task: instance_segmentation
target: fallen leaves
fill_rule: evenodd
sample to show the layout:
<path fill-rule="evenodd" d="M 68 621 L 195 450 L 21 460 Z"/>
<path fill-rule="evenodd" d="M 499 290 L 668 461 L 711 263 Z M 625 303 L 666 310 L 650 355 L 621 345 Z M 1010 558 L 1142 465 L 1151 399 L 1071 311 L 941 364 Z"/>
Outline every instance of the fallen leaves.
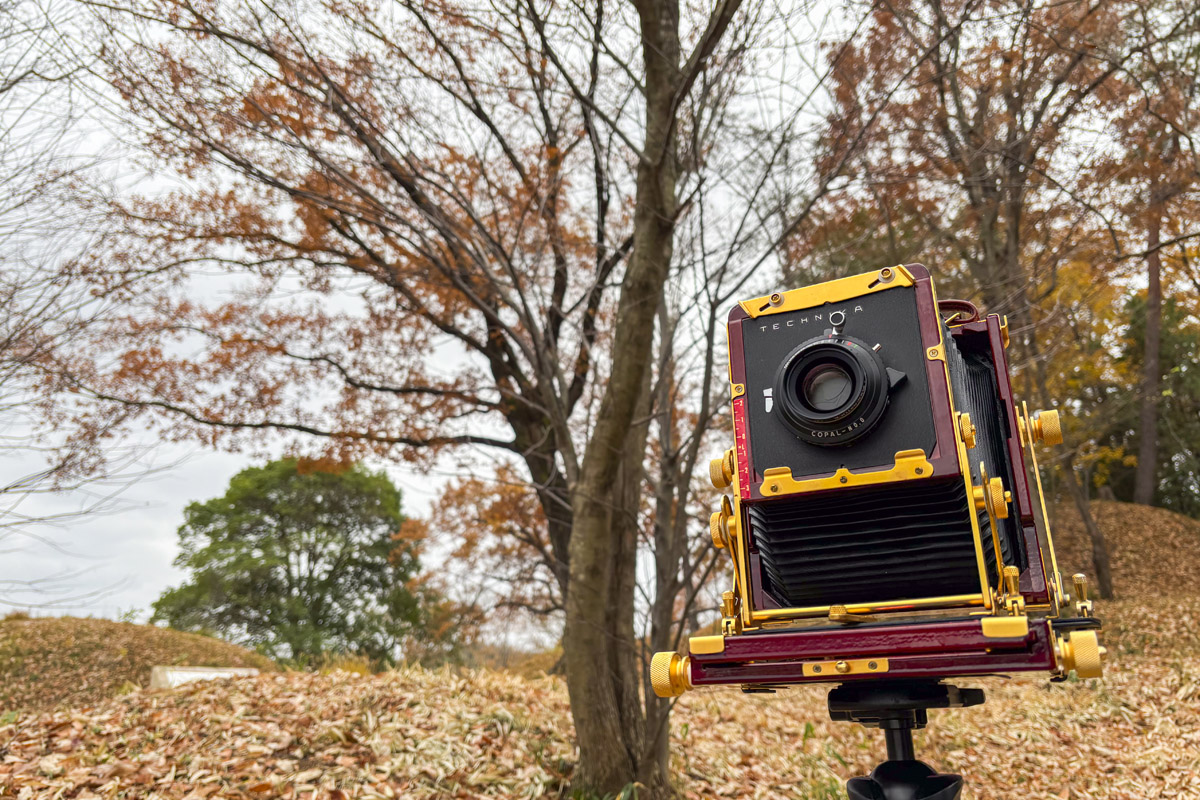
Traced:
<path fill-rule="evenodd" d="M 27 800 L 138 798 L 189 800 L 218 797 L 351 800 L 381 798 L 534 798 L 564 794 L 576 759 L 565 685 L 556 677 L 527 678 L 496 671 L 432 671 L 413 667 L 377 675 L 288 673 L 186 686 L 169 692 L 137 692 L 88 708 L 28 714 L 0 725 L 0 795 Z M 984 686 L 989 700 L 980 707 L 930 712 L 930 726 L 916 735 L 918 756 L 939 770 L 964 774 L 969 800 L 1008 800 L 1014 797 L 1107 800 L 1200 797 L 1200 598 L 1166 595 L 1136 580 L 1126 583 L 1126 599 L 1099 605 L 1111 654 L 1104 680 L 1051 683 L 1041 676 L 957 681 L 962 686 Z M 680 795 L 690 799 L 843 798 L 846 778 L 867 772 L 885 756 L 880 732 L 827 719 L 824 687 L 803 687 L 768 695 L 744 695 L 733 689 L 698 690 L 680 698 L 671 719 L 671 776 Z M 1200 528 L 1165 513 L 1160 528 L 1170 546 L 1146 545 L 1150 558 L 1167 558 L 1189 593 L 1199 584 Z M 1102 510 L 1124 569 L 1136 569 L 1129 544 L 1148 524 L 1120 506 Z"/>
<path fill-rule="evenodd" d="M 57 711 L 28 716 L 0 729 L 0 794 L 23 798 L 298 798 L 531 798 L 563 794 L 578 756 L 571 737 L 566 691 L 559 678 L 528 679 L 491 671 L 430 671 L 414 667 L 377 675 L 289 673 L 190 685 L 170 692 L 138 692 L 87 711 Z M 1200 657 L 1143 659 L 1111 666 L 1105 681 L 1054 683 L 1032 678 L 960 681 L 986 688 L 989 702 L 978 708 L 931 712 L 931 726 L 917 735 L 918 755 L 936 768 L 966 775 L 970 798 L 1063 797 L 1123 800 L 1200 795 Z M 867 772 L 884 756 L 880 733 L 827 719 L 824 688 L 807 686 L 769 695 L 743 695 L 735 690 L 700 690 L 680 699 L 672 720 L 672 776 L 686 798 L 841 798 L 846 778 Z"/>

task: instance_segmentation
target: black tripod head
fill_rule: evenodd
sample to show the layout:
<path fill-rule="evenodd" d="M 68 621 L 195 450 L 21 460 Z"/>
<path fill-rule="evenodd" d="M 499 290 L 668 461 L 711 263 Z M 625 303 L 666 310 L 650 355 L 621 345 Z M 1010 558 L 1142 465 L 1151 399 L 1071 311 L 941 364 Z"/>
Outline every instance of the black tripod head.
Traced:
<path fill-rule="evenodd" d="M 936 773 L 931 767 L 915 759 L 912 731 L 926 726 L 928 709 L 964 707 L 981 704 L 984 700 L 983 689 L 963 689 L 936 681 L 909 680 L 897 681 L 870 681 L 843 684 L 830 691 L 828 702 L 831 720 L 857 722 L 867 727 L 878 727 L 884 731 L 889 759 L 878 765 L 869 776 L 852 778 L 847 785 L 850 800 L 957 800 L 964 784 L 961 776 Z"/>

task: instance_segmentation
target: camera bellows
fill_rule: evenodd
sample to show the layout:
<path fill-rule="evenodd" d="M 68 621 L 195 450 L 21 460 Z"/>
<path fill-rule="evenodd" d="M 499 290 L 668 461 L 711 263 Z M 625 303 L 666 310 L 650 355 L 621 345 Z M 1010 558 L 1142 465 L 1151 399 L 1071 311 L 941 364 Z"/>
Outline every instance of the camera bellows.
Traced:
<path fill-rule="evenodd" d="M 753 545 L 759 553 L 766 579 L 764 589 L 783 607 L 802 607 L 910 600 L 918 598 L 976 593 L 980 591 L 979 571 L 971 524 L 972 511 L 962 479 L 957 478 L 860 489 L 851 500 L 841 493 L 807 496 L 749 507 L 749 518 Z"/>

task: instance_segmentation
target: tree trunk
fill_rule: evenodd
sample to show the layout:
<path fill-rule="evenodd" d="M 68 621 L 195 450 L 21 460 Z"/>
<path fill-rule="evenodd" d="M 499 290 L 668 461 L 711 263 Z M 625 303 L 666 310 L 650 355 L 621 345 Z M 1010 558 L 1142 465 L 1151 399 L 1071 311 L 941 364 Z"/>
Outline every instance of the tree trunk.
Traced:
<path fill-rule="evenodd" d="M 672 0 L 638 2 L 645 65 L 646 133 L 638 169 L 633 244 L 618 303 L 614 333 L 612 369 L 572 496 L 573 522 L 570 545 L 569 583 L 563 644 L 571 709 L 581 755 L 574 781 L 575 788 L 600 794 L 617 793 L 644 774 L 644 722 L 640 713 L 632 626 L 634 554 L 633 527 L 619 517 L 621 466 L 629 470 L 634 459 L 641 464 L 642 452 L 630 453 L 631 430 L 646 393 L 655 319 L 672 259 L 676 206 L 675 94 L 679 81 L 678 4 Z"/>
<path fill-rule="evenodd" d="M 1065 483 L 1068 491 L 1084 525 L 1091 547 L 1092 563 L 1096 581 L 1096 590 L 1101 599 L 1110 599 L 1114 597 L 1114 591 L 1109 552 L 1105 537 L 1090 509 L 1090 499 L 1083 484 L 1076 473 L 1072 454 L 1068 452 L 1064 463 Z"/>
<path fill-rule="evenodd" d="M 1147 257 L 1147 296 L 1145 312 L 1145 334 L 1142 377 L 1139 393 L 1140 408 L 1139 417 L 1139 442 L 1133 502 L 1148 505 L 1152 504 L 1157 486 L 1157 436 L 1161 370 L 1160 362 L 1162 310 L 1161 268 L 1159 251 L 1162 211 L 1162 207 L 1156 190 L 1152 190 L 1151 215 L 1148 226 L 1147 244 L 1150 251 Z"/>

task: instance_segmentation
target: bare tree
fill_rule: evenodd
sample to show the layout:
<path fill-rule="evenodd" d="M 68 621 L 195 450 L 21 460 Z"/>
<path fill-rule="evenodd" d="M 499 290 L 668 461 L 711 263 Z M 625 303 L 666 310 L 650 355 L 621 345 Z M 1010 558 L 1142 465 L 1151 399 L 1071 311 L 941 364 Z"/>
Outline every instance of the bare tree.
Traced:
<path fill-rule="evenodd" d="M 87 67 L 64 32 L 71 8 L 59 3 L 42 4 L 34 0 L 0 1 L 0 308 L 5 309 L 0 321 L 0 452 L 6 471 L 0 482 L 0 537 L 30 536 L 52 547 L 54 543 L 34 531 L 38 527 L 112 509 L 112 497 L 136 475 L 136 449 L 114 446 L 105 454 L 99 447 L 104 431 L 71 425 L 68 397 L 52 403 L 46 391 L 46 365 L 86 337 L 111 307 L 82 281 L 73 257 L 93 242 L 100 222 L 80 205 L 71 188 L 82 171 L 95 165 L 94 158 L 82 154 L 80 121 L 85 109 L 72 80 Z M 46 603 L 69 592 L 73 572 L 8 583 L 13 591 L 32 591 Z M 55 495 L 62 510 L 48 513 L 32 506 L 44 495 Z"/>
<path fill-rule="evenodd" d="M 158 168 L 184 177 L 182 190 L 123 200 L 113 212 L 128 234 L 92 253 L 90 280 L 125 297 L 130 309 L 90 350 L 59 366 L 60 385 L 106 403 L 113 420 L 138 413 L 168 436 L 233 447 L 263 447 L 279 435 L 333 457 L 396 456 L 424 465 L 452 453 L 469 467 L 487 457 L 522 474 L 541 508 L 518 532 L 565 611 L 564 659 L 581 754 L 579 787 L 613 793 L 635 781 L 664 791 L 667 704 L 646 691 L 638 618 L 645 619 L 654 648 L 677 644 L 694 612 L 714 560 L 699 524 L 696 466 L 723 406 L 717 340 L 723 309 L 772 268 L 775 249 L 837 177 L 815 183 L 793 160 L 816 89 L 792 84 L 780 91 L 786 113 L 749 125 L 730 110 L 739 98 L 752 111 L 745 76 L 764 12 L 721 1 L 700 13 L 670 0 L 577 5 L 520 1 L 494 8 L 397 2 L 382 9 L 222 3 L 200 7 L 178 0 L 130 4 L 90 3 L 104 29 L 104 78 L 121 93 L 124 118 Z M 237 279 L 231 300 L 195 290 L 201 272 Z M 656 563 L 654 580 L 638 587 L 638 555 L 649 550 Z"/>

